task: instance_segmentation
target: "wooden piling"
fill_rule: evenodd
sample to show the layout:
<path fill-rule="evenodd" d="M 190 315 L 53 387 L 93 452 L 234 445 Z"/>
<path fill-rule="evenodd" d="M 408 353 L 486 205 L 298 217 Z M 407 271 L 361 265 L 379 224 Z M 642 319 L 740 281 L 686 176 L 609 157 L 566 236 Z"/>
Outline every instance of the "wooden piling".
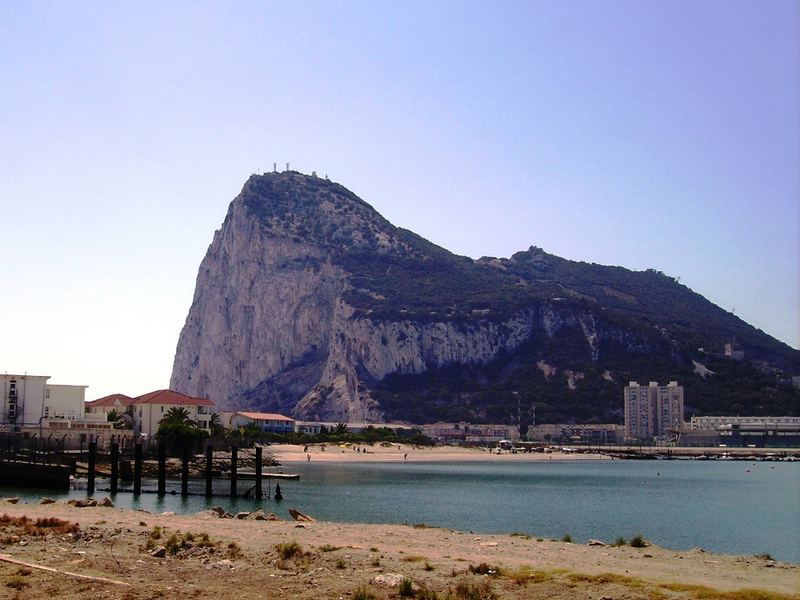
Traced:
<path fill-rule="evenodd" d="M 88 463 L 87 486 L 87 494 L 91 496 L 95 491 L 95 480 L 96 458 L 96 441 L 90 441 L 88 447 Z"/>
<path fill-rule="evenodd" d="M 119 445 L 116 441 L 112 442 L 110 450 L 111 472 L 110 490 L 112 495 L 118 493 L 119 471 Z"/>
<path fill-rule="evenodd" d="M 160 497 L 166 495 L 166 444 L 163 440 L 159 443 L 158 450 L 158 459 L 157 476 L 158 480 L 157 487 L 157 493 Z"/>
<path fill-rule="evenodd" d="M 189 495 L 188 483 L 189 477 L 189 447 L 185 444 L 182 449 L 181 464 L 181 495 L 185 497 Z"/>
<path fill-rule="evenodd" d="M 134 450 L 134 486 L 133 490 L 134 495 L 141 495 L 142 463 L 142 446 L 141 442 L 136 442 Z"/>
<path fill-rule="evenodd" d="M 255 470 L 255 498 L 260 501 L 263 497 L 262 478 L 262 468 L 263 448 L 259 445 L 256 449 Z"/>
<path fill-rule="evenodd" d="M 231 449 L 230 481 L 230 497 L 235 498 L 237 495 L 237 471 L 238 449 L 236 446 L 232 446 Z"/>
<path fill-rule="evenodd" d="M 211 445 L 207 445 L 206 450 L 206 467 L 205 471 L 206 481 L 206 486 L 205 493 L 206 497 L 211 497 L 213 493 L 213 476 L 212 472 L 213 464 L 213 448 Z"/>

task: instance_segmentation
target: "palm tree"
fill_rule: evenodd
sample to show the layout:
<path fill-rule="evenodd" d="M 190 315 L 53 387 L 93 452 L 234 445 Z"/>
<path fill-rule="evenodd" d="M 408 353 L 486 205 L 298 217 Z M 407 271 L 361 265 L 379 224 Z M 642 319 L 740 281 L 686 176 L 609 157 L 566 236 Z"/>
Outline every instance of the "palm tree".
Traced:
<path fill-rule="evenodd" d="M 189 425 L 193 424 L 189 416 L 189 412 L 188 408 L 175 406 L 170 408 L 164 415 L 158 424 L 184 424 Z"/>
<path fill-rule="evenodd" d="M 223 434 L 225 430 L 222 424 L 220 416 L 218 413 L 212 413 L 210 417 L 209 426 L 212 435 L 219 435 Z"/>

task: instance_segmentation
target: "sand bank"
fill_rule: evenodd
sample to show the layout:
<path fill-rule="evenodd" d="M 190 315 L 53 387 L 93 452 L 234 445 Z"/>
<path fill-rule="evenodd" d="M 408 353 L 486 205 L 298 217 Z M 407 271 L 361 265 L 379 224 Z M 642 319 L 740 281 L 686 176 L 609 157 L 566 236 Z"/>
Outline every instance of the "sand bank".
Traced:
<path fill-rule="evenodd" d="M 284 463 L 311 461 L 318 462 L 432 462 L 522 462 L 564 460 L 609 460 L 609 457 L 599 454 L 586 454 L 557 452 L 547 453 L 514 453 L 493 449 L 447 446 L 430 447 L 401 444 L 383 444 L 377 443 L 373 445 L 361 444 L 316 444 L 305 446 L 301 445 L 279 444 L 270 446 L 270 451 L 279 462 Z"/>

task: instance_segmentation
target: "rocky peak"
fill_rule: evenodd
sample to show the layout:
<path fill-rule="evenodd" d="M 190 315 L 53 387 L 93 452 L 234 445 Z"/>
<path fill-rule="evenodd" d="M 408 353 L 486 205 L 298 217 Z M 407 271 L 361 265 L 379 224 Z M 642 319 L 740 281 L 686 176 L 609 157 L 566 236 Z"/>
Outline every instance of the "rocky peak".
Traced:
<path fill-rule="evenodd" d="M 396 234 L 397 228 L 379 214 L 374 208 L 341 185 L 322 178 L 290 171 L 254 175 L 249 178 L 235 202 L 244 206 L 250 214 L 256 218 L 266 233 L 272 236 L 310 243 L 340 253 L 363 252 L 368 251 L 383 254 L 398 254 L 410 252 L 411 248 L 399 240 Z"/>

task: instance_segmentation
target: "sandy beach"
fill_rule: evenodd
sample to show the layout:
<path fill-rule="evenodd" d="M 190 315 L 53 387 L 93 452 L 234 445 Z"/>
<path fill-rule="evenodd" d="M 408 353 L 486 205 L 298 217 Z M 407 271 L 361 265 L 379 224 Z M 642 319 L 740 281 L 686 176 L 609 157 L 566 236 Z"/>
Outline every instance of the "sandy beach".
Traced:
<path fill-rule="evenodd" d="M 444 446 L 417 446 L 405 444 L 349 444 L 314 444 L 306 446 L 300 445 L 282 444 L 270 446 L 268 451 L 281 463 L 304 462 L 464 462 L 479 461 L 483 462 L 500 461 L 526 462 L 556 460 L 611 460 L 607 456 L 599 454 L 568 453 L 557 451 L 551 453 L 499 451 L 495 449 L 472 447 Z"/>
<path fill-rule="evenodd" d="M 800 598 L 800 568 L 764 557 L 715 555 L 699 549 L 677 552 L 653 546 L 641 547 L 575 544 L 520 535 L 479 535 L 423 526 L 375 525 L 259 520 L 222 518 L 210 511 L 186 516 L 97 507 L 77 508 L 60 501 L 50 504 L 0 502 L 0 597 L 5 598 L 238 598 L 400 598 L 399 581 L 407 578 L 421 598 L 677 599 L 696 598 L 727 600 Z M 167 549 L 162 557 L 152 555 L 160 545 Z"/>

